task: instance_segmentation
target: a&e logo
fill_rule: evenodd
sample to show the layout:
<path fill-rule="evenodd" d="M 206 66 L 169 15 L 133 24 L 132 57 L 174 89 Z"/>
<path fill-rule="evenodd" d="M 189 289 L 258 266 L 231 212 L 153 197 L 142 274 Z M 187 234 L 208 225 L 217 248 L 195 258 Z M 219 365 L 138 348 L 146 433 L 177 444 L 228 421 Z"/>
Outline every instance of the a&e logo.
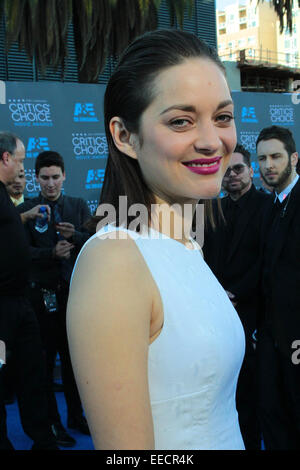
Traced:
<path fill-rule="evenodd" d="M 86 102 L 86 103 L 77 102 L 76 104 L 75 102 L 74 113 L 74 121 L 77 122 L 97 122 L 99 121 L 96 115 L 94 108 L 94 104 Z"/>
<path fill-rule="evenodd" d="M 104 179 L 105 169 L 89 169 L 87 173 L 86 182 L 86 186 L 85 184 L 86 189 L 98 189 L 102 188 L 103 183 Z"/>
<path fill-rule="evenodd" d="M 40 152 L 45 151 L 50 149 L 47 137 L 29 137 L 26 152 L 26 157 L 31 158 L 36 158 Z"/>
<path fill-rule="evenodd" d="M 243 106 L 242 109 L 241 116 L 241 120 L 242 122 L 253 123 L 257 123 L 258 121 L 257 116 L 256 118 L 255 108 L 250 106 L 250 107 Z"/>

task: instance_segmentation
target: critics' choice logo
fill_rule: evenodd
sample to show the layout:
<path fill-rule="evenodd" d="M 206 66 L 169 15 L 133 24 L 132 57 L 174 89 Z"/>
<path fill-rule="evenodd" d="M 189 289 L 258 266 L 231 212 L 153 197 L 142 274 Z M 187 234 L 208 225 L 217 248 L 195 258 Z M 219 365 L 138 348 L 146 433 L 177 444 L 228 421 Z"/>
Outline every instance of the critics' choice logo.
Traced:
<path fill-rule="evenodd" d="M 275 104 L 269 106 L 269 113 L 272 124 L 287 125 L 294 125 L 294 110 L 293 106 L 287 105 L 275 105 Z"/>
<path fill-rule="evenodd" d="M 97 122 L 99 121 L 96 115 L 94 108 L 94 104 L 89 102 L 76 102 L 74 108 L 74 114 L 73 116 L 74 122 Z"/>
<path fill-rule="evenodd" d="M 26 149 L 26 157 L 31 158 L 36 158 L 40 152 L 45 151 L 50 149 L 47 137 L 29 137 Z"/>
<path fill-rule="evenodd" d="M 101 133 L 72 133 L 72 139 L 73 151 L 77 160 L 96 159 L 107 158 L 108 152 L 108 148 L 106 139 L 105 134 Z"/>
<path fill-rule="evenodd" d="M 35 174 L 35 170 L 33 169 L 25 169 L 26 185 L 26 191 L 29 197 L 37 197 L 40 191 L 40 186 L 38 182 L 36 180 Z"/>
<path fill-rule="evenodd" d="M 258 123 L 258 120 L 256 116 L 255 108 L 252 106 L 249 107 L 243 106 L 241 112 L 241 122 L 250 123 Z"/>
<path fill-rule="evenodd" d="M 53 126 L 51 114 L 51 107 L 49 103 L 45 100 L 12 99 L 8 99 L 8 104 L 9 110 L 11 114 L 11 118 L 15 126 L 29 126 L 27 127 L 36 126 L 44 126 L 49 127 Z"/>
<path fill-rule="evenodd" d="M 87 172 L 85 188 L 88 189 L 101 189 L 103 185 L 105 170 L 106 169 L 91 169 L 87 171 Z"/>
<path fill-rule="evenodd" d="M 88 200 L 87 203 L 88 206 L 92 215 L 94 215 L 95 214 L 99 204 L 100 203 L 96 200 Z"/>
<path fill-rule="evenodd" d="M 260 177 L 259 164 L 256 160 L 255 162 L 251 162 L 251 164 L 254 174 L 254 178 L 258 178 Z"/>
<path fill-rule="evenodd" d="M 256 143 L 259 133 L 260 132 L 255 132 L 241 131 L 240 134 L 240 143 L 251 153 L 256 153 Z"/>

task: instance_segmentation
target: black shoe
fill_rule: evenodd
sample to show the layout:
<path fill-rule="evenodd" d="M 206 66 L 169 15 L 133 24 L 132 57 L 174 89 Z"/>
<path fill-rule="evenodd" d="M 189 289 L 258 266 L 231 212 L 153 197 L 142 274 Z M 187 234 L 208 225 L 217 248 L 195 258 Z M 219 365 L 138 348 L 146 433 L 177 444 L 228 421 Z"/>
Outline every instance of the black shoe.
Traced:
<path fill-rule="evenodd" d="M 68 428 L 75 429 L 86 435 L 90 435 L 90 432 L 86 418 L 83 416 L 75 416 L 77 417 L 70 418 L 68 419 L 67 424 Z"/>
<path fill-rule="evenodd" d="M 15 396 L 12 392 L 12 394 L 8 395 L 5 396 L 4 400 L 4 404 L 7 405 L 13 404 L 15 401 Z"/>
<path fill-rule="evenodd" d="M 59 446 L 66 447 L 73 447 L 76 443 L 75 439 L 68 434 L 64 428 L 61 423 L 55 423 L 51 425 L 51 429 L 55 437 L 56 444 Z"/>

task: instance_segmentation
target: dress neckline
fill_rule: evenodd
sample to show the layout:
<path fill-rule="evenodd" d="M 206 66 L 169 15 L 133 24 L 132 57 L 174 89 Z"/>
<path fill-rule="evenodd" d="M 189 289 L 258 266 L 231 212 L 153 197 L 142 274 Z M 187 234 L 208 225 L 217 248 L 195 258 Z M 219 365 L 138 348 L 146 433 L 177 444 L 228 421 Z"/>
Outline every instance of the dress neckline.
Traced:
<path fill-rule="evenodd" d="M 151 227 L 150 226 L 149 230 L 156 233 L 160 235 L 162 239 L 166 238 L 180 245 L 189 251 L 196 251 L 202 253 L 202 251 L 200 245 L 191 237 L 189 237 L 189 241 L 192 246 L 192 248 L 190 248 L 183 243 L 163 233 L 158 231 Z"/>

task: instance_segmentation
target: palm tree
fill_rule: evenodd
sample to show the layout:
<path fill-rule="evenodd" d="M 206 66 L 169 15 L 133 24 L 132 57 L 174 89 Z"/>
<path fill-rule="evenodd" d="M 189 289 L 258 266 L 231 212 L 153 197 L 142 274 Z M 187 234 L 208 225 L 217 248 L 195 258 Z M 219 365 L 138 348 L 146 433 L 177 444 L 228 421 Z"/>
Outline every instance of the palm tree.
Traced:
<path fill-rule="evenodd" d="M 50 65 L 55 68 L 63 64 L 68 53 L 67 48 L 67 35 L 69 26 L 73 22 L 79 77 L 80 82 L 96 82 L 99 74 L 103 69 L 108 56 L 118 57 L 124 48 L 138 35 L 146 31 L 157 28 L 157 12 L 163 0 L 0 0 L 0 25 L 4 14 L 5 21 L 7 44 L 8 51 L 13 42 L 17 42 L 20 49 L 24 49 L 30 61 L 34 59 L 42 72 Z M 186 9 L 191 16 L 193 9 L 194 0 L 166 0 L 170 15 L 171 25 L 176 20 L 181 27 Z"/>
<path fill-rule="evenodd" d="M 146 31 L 156 29 L 158 21 L 157 12 L 163 0 L 0 0 L 0 25 L 4 14 L 8 50 L 14 41 L 19 44 L 19 48 L 25 50 L 31 62 L 35 60 L 42 73 L 49 66 L 57 67 L 63 64 L 68 53 L 67 48 L 67 37 L 69 25 L 73 22 L 75 45 L 77 57 L 79 81 L 89 83 L 96 82 L 109 56 L 118 57 L 125 47 L 138 35 Z M 170 14 L 171 26 L 176 21 L 182 28 L 184 15 L 187 10 L 190 17 L 193 12 L 194 0 L 165 0 Z M 271 0 L 280 20 L 281 32 L 285 21 L 291 32 L 292 28 L 292 0 Z"/>
<path fill-rule="evenodd" d="M 292 32 L 293 25 L 293 21 L 292 12 L 293 4 L 295 5 L 296 1 L 290 0 L 271 0 L 275 11 L 277 14 L 279 18 L 280 24 L 280 33 L 282 33 L 285 24 L 290 32 Z M 300 0 L 298 0 L 298 5 L 300 8 Z M 261 0 L 258 0 L 258 4 L 259 2 Z"/>

